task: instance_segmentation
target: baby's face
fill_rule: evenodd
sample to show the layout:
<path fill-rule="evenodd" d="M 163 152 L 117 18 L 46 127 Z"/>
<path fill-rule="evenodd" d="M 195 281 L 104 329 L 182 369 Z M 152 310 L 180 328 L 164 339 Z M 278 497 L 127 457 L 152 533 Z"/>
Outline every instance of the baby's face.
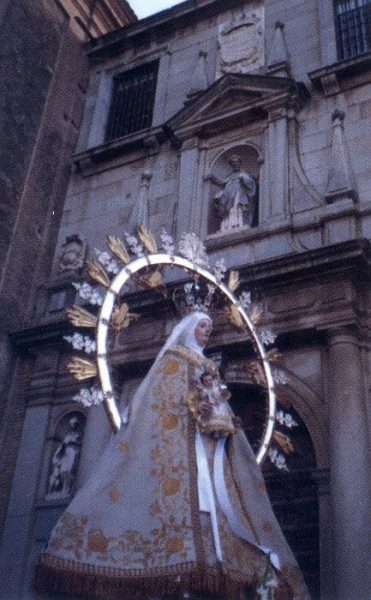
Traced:
<path fill-rule="evenodd" d="M 213 387 L 213 379 L 211 375 L 206 375 L 202 378 L 202 382 L 205 388 L 210 389 Z"/>

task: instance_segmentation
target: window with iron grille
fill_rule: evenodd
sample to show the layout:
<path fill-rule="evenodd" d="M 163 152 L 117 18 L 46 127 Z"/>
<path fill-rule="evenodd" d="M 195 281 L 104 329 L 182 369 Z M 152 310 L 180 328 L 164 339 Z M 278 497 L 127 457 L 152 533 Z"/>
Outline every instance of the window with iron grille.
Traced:
<path fill-rule="evenodd" d="M 105 141 L 108 142 L 115 139 L 147 128 L 151 126 L 154 106 L 156 88 L 158 67 L 158 61 L 142 65 L 136 68 L 118 75 L 114 77 L 113 82 L 112 98 L 108 118 L 106 130 Z"/>
<path fill-rule="evenodd" d="M 335 0 L 335 10 L 338 58 L 341 59 L 346 59 L 355 57 L 371 50 L 371 0 Z"/>

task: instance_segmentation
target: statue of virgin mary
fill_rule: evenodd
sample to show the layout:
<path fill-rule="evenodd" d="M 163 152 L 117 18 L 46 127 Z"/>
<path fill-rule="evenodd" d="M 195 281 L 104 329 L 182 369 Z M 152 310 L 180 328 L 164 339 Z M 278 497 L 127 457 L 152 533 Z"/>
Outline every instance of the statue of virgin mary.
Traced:
<path fill-rule="evenodd" d="M 201 427 L 199 423 L 212 422 L 212 408 L 200 393 L 203 372 L 218 381 L 217 366 L 202 354 L 213 326 L 210 317 L 202 312 L 194 312 L 176 325 L 131 402 L 129 421 L 109 442 L 93 473 L 76 495 L 52 532 L 48 545 L 37 566 L 35 584 L 38 590 L 68 593 L 78 597 L 117 600 L 199 597 L 208 598 L 255 597 L 266 580 L 272 581 L 276 600 L 310 600 L 299 569 L 274 516 L 259 467 L 244 432 L 235 425 L 234 415 L 229 407 L 223 414 L 226 430 L 222 434 L 220 423 L 216 425 L 218 435 L 213 435 L 212 427 Z"/>

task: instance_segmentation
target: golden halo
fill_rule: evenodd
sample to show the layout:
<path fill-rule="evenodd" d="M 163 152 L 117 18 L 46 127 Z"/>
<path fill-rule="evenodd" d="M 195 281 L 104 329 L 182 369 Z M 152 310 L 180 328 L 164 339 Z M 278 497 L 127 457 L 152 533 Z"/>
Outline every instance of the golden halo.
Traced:
<path fill-rule="evenodd" d="M 224 296 L 236 307 L 254 340 L 263 364 L 268 390 L 268 415 L 265 426 L 263 438 L 259 449 L 256 455 L 256 460 L 258 464 L 262 462 L 268 449 L 274 430 L 276 407 L 276 397 L 272 369 L 264 346 L 260 339 L 256 328 L 236 297 L 226 285 L 218 280 L 212 273 L 205 269 L 180 256 L 174 256 L 164 253 L 156 253 L 140 257 L 125 265 L 115 277 L 106 292 L 99 316 L 97 328 L 97 360 L 98 372 L 104 398 L 104 406 L 114 432 L 119 432 L 121 425 L 121 417 L 115 401 L 112 383 L 109 369 L 107 348 L 109 325 L 116 297 L 130 277 L 145 267 L 157 265 L 172 265 L 180 267 L 192 273 L 196 273 L 210 283 L 217 287 Z"/>

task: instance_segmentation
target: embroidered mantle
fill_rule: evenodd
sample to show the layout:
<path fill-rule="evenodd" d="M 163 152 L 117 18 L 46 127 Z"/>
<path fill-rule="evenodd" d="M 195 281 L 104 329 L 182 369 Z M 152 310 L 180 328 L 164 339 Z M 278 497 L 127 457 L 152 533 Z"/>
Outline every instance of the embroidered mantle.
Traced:
<path fill-rule="evenodd" d="M 189 408 L 189 399 L 195 392 L 195 368 L 216 369 L 214 364 L 184 348 L 174 348 L 165 354 L 157 366 L 153 368 L 133 400 L 129 424 L 111 439 L 93 474 L 76 496 L 53 530 L 47 550 L 40 560 L 35 577 L 36 588 L 100 598 L 123 599 L 145 598 L 146 593 L 164 595 L 182 591 L 198 591 L 222 595 L 234 589 L 254 588 L 264 577 L 268 560 L 261 550 L 234 535 L 217 503 L 219 530 L 224 560 L 219 562 L 216 556 L 209 513 L 199 511 L 195 446 L 196 422 Z M 278 600 L 290 600 L 295 589 L 295 600 L 308 599 L 298 568 L 272 512 L 260 471 L 244 434 L 240 431 L 229 437 L 224 459 L 226 483 L 230 500 L 240 520 L 257 543 L 273 549 L 279 556 L 282 564 Z M 210 466 L 213 459 L 216 441 L 211 435 L 202 434 Z"/>

